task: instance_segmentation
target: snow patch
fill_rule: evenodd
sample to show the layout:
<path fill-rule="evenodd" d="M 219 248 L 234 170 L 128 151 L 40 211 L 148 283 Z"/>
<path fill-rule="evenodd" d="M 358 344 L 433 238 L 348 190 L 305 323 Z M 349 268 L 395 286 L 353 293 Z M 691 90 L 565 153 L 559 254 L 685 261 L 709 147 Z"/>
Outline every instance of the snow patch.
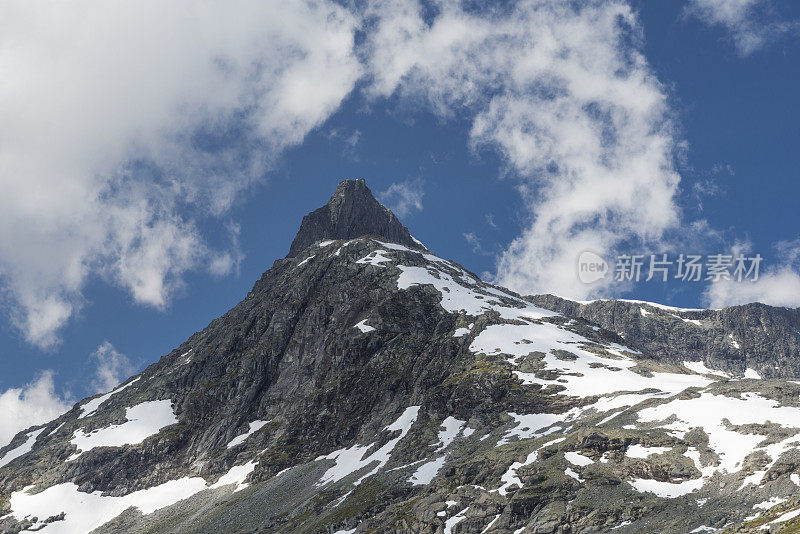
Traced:
<path fill-rule="evenodd" d="M 85 452 L 98 447 L 120 447 L 126 445 L 133 445 L 141 443 L 147 438 L 158 433 L 163 428 L 179 422 L 172 409 L 172 400 L 166 400 L 148 401 L 126 409 L 126 422 L 119 425 L 113 425 L 86 433 L 81 429 L 76 430 L 70 442 L 77 446 L 78 452 L 68 459 L 73 460 Z"/>
<path fill-rule="evenodd" d="M 720 370 L 716 370 L 706 367 L 703 361 L 684 361 L 683 366 L 699 374 L 706 374 L 723 377 L 724 378 L 734 378 L 728 373 Z"/>
<path fill-rule="evenodd" d="M 521 440 L 544 436 L 554 431 L 543 431 L 547 428 L 564 421 L 571 415 L 577 413 L 574 408 L 565 414 L 519 414 L 512 412 L 508 413 L 515 421 L 515 427 L 506 432 L 505 436 L 498 442 L 498 446 L 509 442 L 510 437 L 516 437 Z"/>
<path fill-rule="evenodd" d="M 508 319 L 517 319 L 521 318 L 540 319 L 546 317 L 558 315 L 532 305 L 511 294 L 499 290 L 488 285 L 477 288 L 478 281 L 465 271 L 458 270 L 452 274 L 441 269 L 431 266 L 425 267 L 398 265 L 401 272 L 397 280 L 397 287 L 401 290 L 408 289 L 416 285 L 432 285 L 442 296 L 440 304 L 444 309 L 452 313 L 463 312 L 472 316 L 478 316 L 487 311 L 497 311 L 501 317 Z M 516 303 L 518 307 L 504 305 L 491 297 L 492 295 L 508 299 Z"/>
<path fill-rule="evenodd" d="M 471 329 L 471 324 L 470 327 L 463 327 L 456 329 L 452 337 L 462 337 L 470 333 Z"/>
<path fill-rule="evenodd" d="M 389 252 L 383 250 L 375 250 L 363 258 L 355 262 L 361 264 L 367 264 L 375 266 L 382 266 L 383 263 L 391 262 L 391 259 L 384 255 Z"/>
<path fill-rule="evenodd" d="M 400 435 L 388 442 L 379 449 L 365 458 L 364 456 L 368 450 L 372 448 L 373 443 L 365 446 L 355 445 L 346 449 L 340 449 L 324 456 L 320 456 L 315 460 L 334 460 L 337 464 L 325 471 L 317 485 L 323 485 L 337 482 L 351 474 L 375 463 L 377 464 L 355 481 L 353 485 L 358 485 L 361 481 L 375 473 L 387 463 L 394 448 L 401 439 L 406 435 L 417 418 L 420 406 L 412 406 L 407 408 L 395 422 L 384 428 L 384 431 L 400 431 Z"/>
<path fill-rule="evenodd" d="M 659 455 L 671 450 L 671 447 L 648 447 L 637 444 L 634 444 L 629 446 L 626 452 L 627 457 L 644 459 L 652 455 Z"/>
<path fill-rule="evenodd" d="M 580 482 L 584 482 L 584 478 L 583 480 L 575 471 L 568 467 L 568 468 L 565 469 L 565 474 L 570 477 Z"/>
<path fill-rule="evenodd" d="M 299 263 L 297 265 L 298 268 L 305 264 L 315 257 L 315 255 L 312 255 L 307 258 L 303 260 Z"/>
<path fill-rule="evenodd" d="M 438 435 L 439 444 L 435 452 L 439 452 L 447 448 L 464 429 L 466 423 L 451 416 L 442 421 Z M 411 476 L 408 481 L 416 485 L 427 485 L 435 478 L 439 471 L 444 466 L 447 456 L 446 454 L 420 466 Z"/>
<path fill-rule="evenodd" d="M 508 493 L 508 488 L 513 485 L 517 485 L 521 488 L 523 484 L 516 474 L 519 469 L 524 466 L 529 465 L 538 459 L 538 451 L 542 447 L 530 453 L 523 462 L 513 462 L 505 473 L 501 477 L 502 485 L 495 490 L 491 490 L 492 492 L 496 492 L 504 496 Z"/>
<path fill-rule="evenodd" d="M 411 238 L 413 241 L 427 250 L 427 248 L 421 241 L 417 239 L 412 235 L 409 234 Z"/>
<path fill-rule="evenodd" d="M 767 510 L 782 503 L 787 501 L 789 499 L 777 497 L 773 497 L 768 500 L 754 505 L 753 508 Z"/>
<path fill-rule="evenodd" d="M 36 440 L 41 433 L 46 429 L 42 428 L 30 432 L 26 434 L 27 438 L 25 442 L 19 446 L 5 453 L 0 459 L 0 469 L 14 460 L 26 454 L 32 450 Z"/>
<path fill-rule="evenodd" d="M 751 392 L 741 393 L 741 399 L 703 392 L 698 398 L 678 399 L 659 405 L 640 410 L 638 414 L 640 422 L 650 423 L 668 420 L 674 421 L 661 427 L 673 435 L 680 438 L 693 428 L 699 428 L 708 435 L 708 446 L 718 455 L 719 465 L 706 467 L 699 467 L 699 453 L 691 448 L 686 454 L 694 459 L 703 474 L 701 482 L 717 472 L 732 473 L 741 471 L 744 459 L 757 450 L 763 451 L 771 458 L 771 462 L 761 470 L 747 476 L 742 485 L 759 484 L 764 474 L 785 451 L 796 446 L 798 441 L 797 431 L 781 441 L 761 446 L 766 436 L 756 433 L 742 434 L 733 429 L 730 425 L 762 424 L 767 421 L 786 428 L 800 429 L 800 411 L 793 407 L 785 406 Z"/>
<path fill-rule="evenodd" d="M 630 370 L 640 363 L 626 355 L 627 348 L 616 344 L 604 344 L 605 354 L 599 354 L 590 348 L 597 344 L 554 323 L 536 324 L 498 324 L 487 327 L 475 338 L 470 346 L 472 352 L 490 355 L 509 354 L 508 361 L 515 365 L 519 359 L 532 353 L 543 353 L 544 370 L 556 371 L 557 376 L 551 379 L 539 378 L 535 373 L 513 372 L 525 384 L 564 386 L 563 394 L 578 397 L 598 396 L 595 408 L 608 410 L 626 405 L 616 393 L 622 391 L 658 390 L 657 393 L 643 394 L 640 401 L 648 398 L 678 393 L 689 387 L 705 387 L 713 381 L 700 376 L 665 372 L 655 372 L 649 377 Z M 554 353 L 558 349 L 574 354 L 574 359 L 558 358 Z"/>
<path fill-rule="evenodd" d="M 467 507 L 462 510 L 452 517 L 445 522 L 443 534 L 452 534 L 452 530 L 455 526 L 457 524 L 467 518 L 466 517 L 465 514 L 470 507 Z"/>
<path fill-rule="evenodd" d="M 675 314 L 669 314 L 678 319 L 679 319 L 684 322 L 695 325 L 696 326 L 702 326 L 702 322 L 698 320 L 684 318 Z"/>
<path fill-rule="evenodd" d="M 214 484 L 209 487 L 213 489 L 233 484 L 236 484 L 236 488 L 234 489 L 234 493 L 246 488 L 249 485 L 243 481 L 254 471 L 258 461 L 252 460 L 242 465 L 233 467 Z"/>
<path fill-rule="evenodd" d="M 521 481 L 517 476 L 517 472 L 521 467 L 532 464 L 534 462 L 538 459 L 538 451 L 550 445 L 563 441 L 565 438 L 558 438 L 549 441 L 541 445 L 534 451 L 529 454 L 523 462 L 513 462 L 505 473 L 501 477 L 502 485 L 498 488 L 490 491 L 495 492 L 505 496 L 508 492 L 507 489 L 511 486 L 515 484 L 521 488 L 523 485 Z"/>
<path fill-rule="evenodd" d="M 450 416 L 443 421 L 441 425 L 442 429 L 438 432 L 438 437 L 440 445 L 435 451 L 438 452 L 448 447 L 461 432 L 466 423 L 465 421 L 462 421 Z"/>
<path fill-rule="evenodd" d="M 487 525 L 481 533 L 482 534 L 486 533 L 500 518 L 502 514 L 497 514 Z"/>
<path fill-rule="evenodd" d="M 595 302 L 602 301 L 606 302 L 613 301 L 626 302 L 630 303 L 646 305 L 663 310 L 677 312 L 695 312 L 706 311 L 706 309 L 690 308 L 680 308 L 661 304 L 647 301 L 627 299 L 597 299 L 593 300 L 586 300 L 582 301 L 578 300 L 572 301 L 582 305 L 587 305 Z"/>
<path fill-rule="evenodd" d="M 100 406 L 101 405 L 112 396 L 122 391 L 142 378 L 138 377 L 128 383 L 115 389 L 110 392 L 90 400 L 85 403 L 81 408 L 82 412 L 78 417 L 78 419 L 84 418 L 93 415 Z M 189 353 L 188 352 L 184 354 L 184 356 Z"/>
<path fill-rule="evenodd" d="M 12 493 L 10 500 L 11 515 L 20 522 L 24 518 L 37 517 L 41 520 L 64 513 L 64 519 L 47 524 L 37 523 L 29 527 L 30 532 L 34 530 L 48 534 L 79 534 L 92 531 L 118 516 L 130 507 L 138 508 L 145 516 L 190 497 L 206 489 L 213 489 L 236 483 L 235 493 L 247 486 L 243 481 L 254 469 L 257 462 L 252 461 L 240 466 L 234 466 L 214 484 L 209 486 L 203 477 L 187 477 L 166 482 L 157 486 L 137 491 L 124 496 L 104 496 L 101 491 L 87 493 L 79 491 L 77 485 L 71 482 L 55 485 L 33 495 L 26 492 L 34 486 Z"/>
<path fill-rule="evenodd" d="M 692 479 L 676 483 L 666 482 L 649 479 L 636 479 L 630 482 L 636 491 L 653 493 L 659 497 L 668 498 L 676 498 L 688 494 L 701 488 L 703 484 L 703 479 Z"/>
<path fill-rule="evenodd" d="M 415 485 L 425 485 L 430 484 L 444 465 L 447 456 L 445 455 L 428 462 L 427 462 L 419 467 L 408 480 L 410 482 Z"/>
<path fill-rule="evenodd" d="M 249 423 L 249 430 L 245 433 L 235 437 L 225 446 L 229 449 L 238 445 L 245 442 L 250 436 L 262 428 L 271 421 L 268 420 L 256 420 L 256 421 Z"/>
<path fill-rule="evenodd" d="M 592 459 L 581 454 L 577 452 L 572 451 L 568 452 L 564 452 L 564 456 L 566 460 L 574 465 L 581 467 L 594 463 Z"/>
<path fill-rule="evenodd" d="M 774 520 L 768 524 L 775 524 L 785 522 L 790 520 L 800 515 L 800 509 L 797 509 L 783 514 Z"/>
<path fill-rule="evenodd" d="M 753 369 L 749 368 L 747 368 L 744 374 L 744 378 L 747 379 L 760 379 L 762 378 L 758 372 Z"/>
<path fill-rule="evenodd" d="M 354 325 L 354 328 L 358 328 L 362 333 L 367 333 L 375 330 L 375 328 L 366 324 L 366 323 L 368 319 L 365 319 L 361 321 Z"/>

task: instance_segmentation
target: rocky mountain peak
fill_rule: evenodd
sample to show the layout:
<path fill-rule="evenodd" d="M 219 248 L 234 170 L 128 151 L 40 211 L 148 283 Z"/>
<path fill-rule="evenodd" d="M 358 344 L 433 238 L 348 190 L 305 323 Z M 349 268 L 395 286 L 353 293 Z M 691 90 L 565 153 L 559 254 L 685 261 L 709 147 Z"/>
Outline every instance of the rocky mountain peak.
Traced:
<path fill-rule="evenodd" d="M 311 244 L 324 239 L 350 239 L 366 236 L 371 236 L 416 249 L 424 249 L 422 245 L 411 236 L 408 230 L 391 211 L 377 201 L 363 179 L 341 181 L 327 204 L 304 216 L 299 230 L 291 245 L 288 257 L 294 257 Z"/>
<path fill-rule="evenodd" d="M 800 311 L 753 305 L 717 310 L 690 310 L 639 301 L 574 302 L 550 295 L 525 297 L 485 282 L 456 263 L 426 252 L 371 194 L 362 180 L 341 183 L 328 204 L 307 216 L 293 246 L 296 256 L 276 261 L 241 302 L 146 369 L 110 391 L 83 400 L 53 421 L 26 428 L 0 449 L 0 534 L 253 533 L 299 534 L 393 532 L 631 534 L 723 531 L 727 534 L 797 532 L 800 511 Z"/>

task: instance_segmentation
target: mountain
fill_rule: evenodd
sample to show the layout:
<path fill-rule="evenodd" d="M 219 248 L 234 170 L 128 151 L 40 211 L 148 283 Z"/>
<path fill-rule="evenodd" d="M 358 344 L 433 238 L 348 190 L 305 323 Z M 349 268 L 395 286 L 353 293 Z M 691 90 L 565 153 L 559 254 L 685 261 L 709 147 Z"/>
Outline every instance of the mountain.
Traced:
<path fill-rule="evenodd" d="M 621 301 L 572 302 L 549 296 L 525 297 L 485 282 L 456 263 L 436 256 L 415 241 L 394 216 L 377 202 L 361 180 L 342 182 L 327 205 L 305 217 L 288 257 L 277 260 L 239 304 L 159 360 L 112 391 L 82 401 L 56 420 L 24 430 L 0 451 L 0 532 L 195 533 L 240 532 L 324 533 L 411 532 L 449 533 L 732 532 L 796 531 L 800 512 L 800 386 L 796 381 L 796 336 L 790 332 L 798 311 L 756 306 L 694 312 Z"/>

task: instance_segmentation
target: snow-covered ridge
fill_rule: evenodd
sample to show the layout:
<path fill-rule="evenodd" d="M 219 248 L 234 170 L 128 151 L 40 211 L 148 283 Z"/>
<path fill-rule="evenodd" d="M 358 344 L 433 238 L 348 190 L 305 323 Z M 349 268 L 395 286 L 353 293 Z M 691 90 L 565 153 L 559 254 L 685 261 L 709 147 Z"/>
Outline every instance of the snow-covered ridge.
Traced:
<path fill-rule="evenodd" d="M 575 300 L 562 297 L 558 297 L 583 305 L 588 305 L 597 302 L 614 302 L 614 301 L 645 305 L 666 311 L 675 312 L 700 312 L 714 310 L 709 308 L 681 308 L 648 301 L 629 299 L 615 299 L 609 298 L 589 300 Z"/>
<path fill-rule="evenodd" d="M 441 294 L 441 307 L 450 312 L 478 316 L 494 310 L 505 323 L 491 324 L 480 331 L 469 347 L 474 354 L 505 355 L 522 384 L 555 387 L 564 395 L 584 399 L 582 406 L 560 414 L 507 414 L 516 422 L 499 441 L 498 446 L 514 440 L 536 439 L 548 434 L 566 433 L 590 417 L 602 417 L 600 425 L 607 424 L 622 413 L 635 414 L 636 423 L 630 429 L 658 424 L 679 441 L 692 429 L 699 429 L 709 436 L 709 452 L 719 464 L 702 463 L 700 452 L 689 446 L 688 453 L 702 477 L 674 482 L 640 479 L 629 480 L 633 489 L 672 498 L 699 490 L 717 473 L 731 474 L 741 471 L 744 461 L 750 454 L 764 452 L 771 458 L 769 465 L 745 480 L 742 484 L 759 484 L 766 470 L 796 442 L 800 445 L 800 420 L 789 416 L 796 408 L 785 410 L 774 402 L 754 394 L 746 402 L 754 401 L 758 409 L 748 410 L 744 400 L 704 392 L 718 379 L 727 380 L 735 378 L 722 371 L 709 369 L 701 362 L 685 362 L 683 371 L 679 368 L 646 371 L 641 368 L 642 356 L 632 349 L 612 343 L 599 343 L 579 334 L 558 314 L 536 307 L 514 295 L 488 285 L 452 263 L 428 254 L 395 244 L 376 242 L 380 246 L 358 262 L 378 267 L 392 265 L 400 270 L 396 285 L 401 291 L 419 285 L 430 285 Z M 758 424 L 766 420 L 792 430 L 790 437 L 770 445 L 761 445 L 768 436 L 727 428 L 720 417 L 712 414 L 726 413 L 737 409 L 740 425 Z M 702 320 L 684 318 L 676 314 L 706 311 L 701 309 L 681 308 L 643 301 L 619 299 L 639 306 L 643 317 L 658 309 L 695 326 L 702 327 Z M 417 467 L 409 482 L 416 484 L 430 483 L 444 464 L 445 456 L 438 456 Z M 629 458 L 641 459 L 667 453 L 673 447 L 648 447 L 634 445 L 626 452 Z M 543 354 L 540 360 L 547 375 L 522 371 L 518 367 L 529 354 Z M 428 265 L 406 265 L 394 250 L 418 254 L 428 261 Z M 571 453 L 564 458 L 572 459 L 576 470 L 586 461 Z M 699 396 L 676 399 L 689 389 L 701 392 Z M 754 370 L 748 369 L 743 378 L 760 378 Z M 456 337 L 469 333 L 470 329 L 459 328 Z M 637 406 L 650 400 L 647 408 L 637 410 Z M 582 481 L 578 473 L 573 471 L 575 480 Z"/>

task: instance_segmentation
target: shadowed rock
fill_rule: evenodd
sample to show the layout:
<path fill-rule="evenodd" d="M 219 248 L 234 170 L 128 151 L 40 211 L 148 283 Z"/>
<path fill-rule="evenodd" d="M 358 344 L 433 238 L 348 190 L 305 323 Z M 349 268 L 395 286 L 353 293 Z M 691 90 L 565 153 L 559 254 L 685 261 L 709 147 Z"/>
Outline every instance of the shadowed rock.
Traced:
<path fill-rule="evenodd" d="M 374 197 L 362 178 L 357 180 L 346 180 L 341 182 L 326 205 L 304 216 L 300 229 L 291 245 L 288 257 L 294 257 L 307 247 L 317 241 L 325 239 L 350 239 L 366 236 L 371 236 L 416 249 L 423 249 L 423 246 L 412 238 L 408 230 L 391 211 L 379 203 Z"/>

